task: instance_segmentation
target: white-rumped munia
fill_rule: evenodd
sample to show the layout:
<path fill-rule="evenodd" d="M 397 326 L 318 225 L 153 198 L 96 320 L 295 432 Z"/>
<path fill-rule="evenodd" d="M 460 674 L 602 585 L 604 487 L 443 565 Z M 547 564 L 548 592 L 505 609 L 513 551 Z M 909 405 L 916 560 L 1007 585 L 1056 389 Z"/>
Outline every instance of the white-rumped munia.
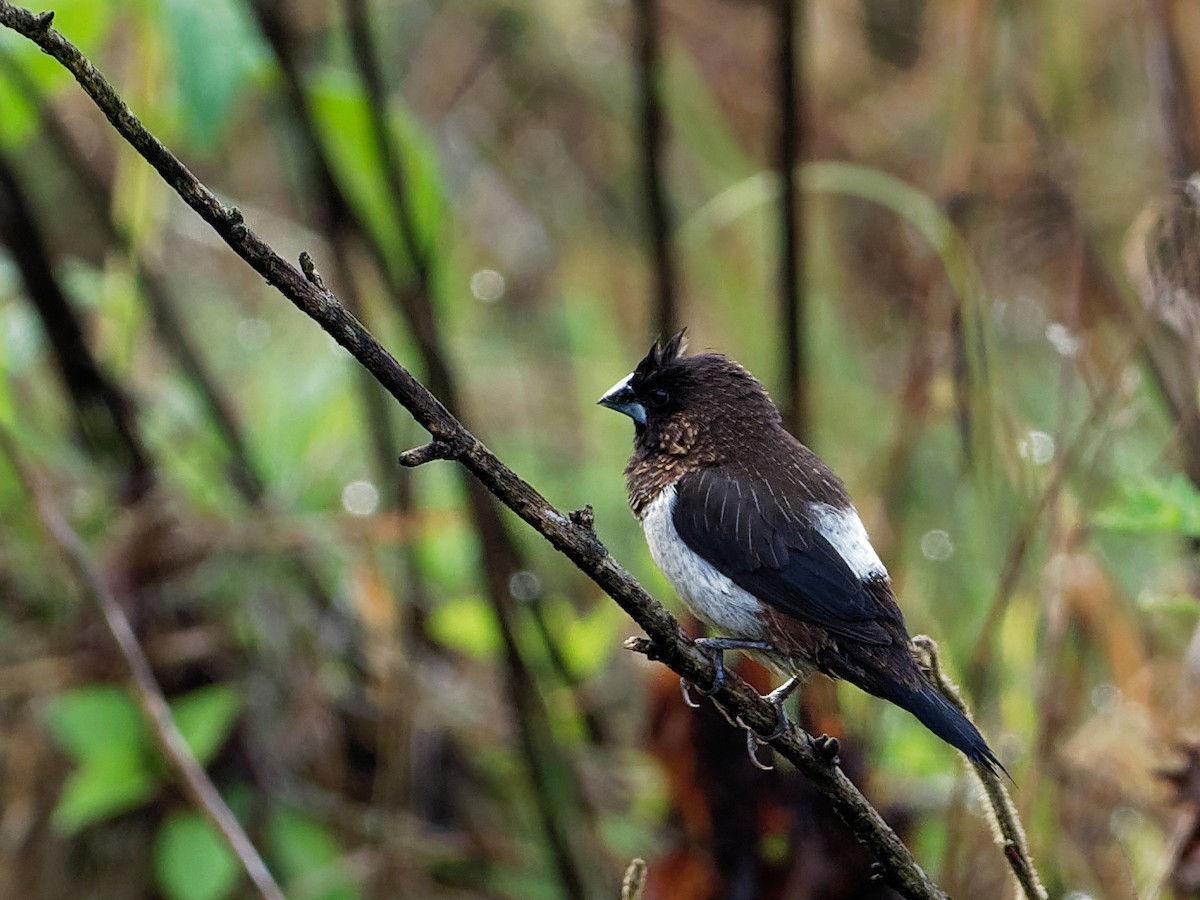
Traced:
<path fill-rule="evenodd" d="M 724 650 L 741 649 L 792 677 L 769 696 L 787 727 L 781 701 L 813 671 L 845 680 L 914 714 L 929 730 L 979 764 L 1003 769 L 977 728 L 932 685 L 918 664 L 888 576 L 841 481 L 820 458 L 784 429 L 780 414 L 763 386 L 743 366 L 716 352 L 686 356 L 682 331 L 662 347 L 656 343 L 632 373 L 609 390 L 598 402 L 631 417 L 635 425 L 634 450 L 626 471 L 630 505 L 643 526 L 652 557 L 688 607 L 720 636 L 697 642 L 712 654 L 720 682 Z"/>

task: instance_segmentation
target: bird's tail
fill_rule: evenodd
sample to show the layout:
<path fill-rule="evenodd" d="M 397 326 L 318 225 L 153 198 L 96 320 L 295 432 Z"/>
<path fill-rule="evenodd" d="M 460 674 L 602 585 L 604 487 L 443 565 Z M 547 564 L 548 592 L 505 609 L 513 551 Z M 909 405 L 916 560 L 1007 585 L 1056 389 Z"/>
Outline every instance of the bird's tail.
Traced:
<path fill-rule="evenodd" d="M 999 761 L 979 731 L 966 715 L 956 707 L 931 685 L 925 684 L 917 688 L 895 685 L 894 695 L 887 698 L 911 713 L 934 734 L 962 752 L 972 762 L 986 767 L 994 773 L 1002 773 L 1011 779 L 1007 771 Z"/>

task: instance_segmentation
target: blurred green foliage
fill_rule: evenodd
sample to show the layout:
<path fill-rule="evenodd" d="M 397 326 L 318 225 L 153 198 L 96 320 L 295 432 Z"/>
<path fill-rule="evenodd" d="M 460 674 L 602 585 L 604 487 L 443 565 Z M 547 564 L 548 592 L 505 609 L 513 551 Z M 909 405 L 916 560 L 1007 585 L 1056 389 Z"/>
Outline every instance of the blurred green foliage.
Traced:
<path fill-rule="evenodd" d="M 1176 813 L 1156 776 L 1195 711 L 1179 707 L 1196 616 L 1192 580 L 1200 504 L 1178 418 L 1147 360 L 1160 334 L 1126 261 L 1168 184 L 1143 47 L 1126 3 L 1101 0 L 1083 18 L 1069 2 L 987 8 L 927 0 L 910 67 L 885 61 L 863 4 L 813 5 L 807 74 L 809 159 L 800 169 L 807 229 L 805 330 L 814 418 L 807 440 L 845 479 L 894 577 L 912 631 L 933 633 L 953 674 L 980 679 L 976 715 L 1014 773 L 1036 854 L 1056 894 L 1125 897 L 1113 884 L 1145 883 L 1162 870 Z M 141 507 L 121 506 L 120 475 L 87 452 L 15 260 L 0 251 L 0 421 L 109 572 L 127 577 L 127 603 L 189 745 L 229 797 L 291 897 L 562 895 L 507 686 L 512 678 L 463 484 L 448 463 L 401 474 L 375 444 L 376 426 L 403 447 L 425 439 L 403 414 L 377 414 L 350 358 L 221 247 L 94 112 L 62 69 L 11 32 L 0 33 L 0 146 L 28 192 L 61 281 L 103 366 L 135 402 L 138 426 L 160 465 L 160 492 Z M 418 245 L 428 254 L 438 332 L 471 429 L 562 510 L 594 506 L 599 537 L 655 595 L 675 603 L 626 508 L 622 479 L 630 429 L 593 403 L 647 348 L 649 310 L 626 4 L 371 3 L 387 94 L 386 131 L 397 147 Z M 91 55 L 158 135 L 286 257 L 308 248 L 334 291 L 355 287 L 364 321 L 416 375 L 429 374 L 400 307 L 415 281 L 340 4 L 285 2 L 318 141 L 362 231 L 341 260 L 283 77 L 250 7 L 236 0 L 141 0 L 111 4 L 57 2 L 55 25 Z M 245 887 L 224 846 L 175 791 L 90 616 L 16 481 L 0 467 L 0 705 L 3 763 L 29 775 L 5 786 L 0 815 L 0 869 L 64 895 L 223 898 Z M 724 350 L 778 387 L 770 24 L 758 4 L 664 3 L 668 170 L 685 317 L 695 347 Z M 657 743 L 674 707 L 661 706 L 653 673 L 620 649 L 631 623 L 536 536 L 508 516 L 524 570 L 508 574 L 517 645 L 549 720 L 541 752 L 569 760 L 545 779 L 589 884 L 611 888 L 629 856 L 669 857 L 685 827 L 678 766 Z M 998 859 L 950 752 L 903 713 L 851 689 L 838 692 L 847 745 L 863 750 L 873 797 L 910 817 L 917 856 L 959 896 L 988 896 Z M 138 265 L 158 271 L 241 430 L 268 497 L 249 505 L 231 475 L 231 451 L 145 300 Z M 44 101 L 111 193 L 92 210 L 33 101 Z M 109 241 L 95 217 L 109 213 L 131 239 Z M 1189 67 L 1198 53 L 1182 26 L 1172 35 Z M 772 832 L 762 843 L 771 862 L 791 847 Z M 370 503 L 357 508 L 347 492 L 365 483 Z M 124 869 L 123 894 L 99 870 Z M 985 678 L 972 666 L 989 649 Z"/>
<path fill-rule="evenodd" d="M 47 710 L 47 726 L 78 766 L 67 781 L 55 811 L 55 823 L 68 832 L 76 831 L 92 822 L 127 810 L 148 800 L 157 790 L 166 776 L 165 766 L 135 700 L 124 689 L 103 685 L 76 688 L 53 698 Z M 172 716 L 190 750 L 201 765 L 209 763 L 229 734 L 243 705 L 237 689 L 226 685 L 212 685 L 179 697 L 171 703 Z"/>

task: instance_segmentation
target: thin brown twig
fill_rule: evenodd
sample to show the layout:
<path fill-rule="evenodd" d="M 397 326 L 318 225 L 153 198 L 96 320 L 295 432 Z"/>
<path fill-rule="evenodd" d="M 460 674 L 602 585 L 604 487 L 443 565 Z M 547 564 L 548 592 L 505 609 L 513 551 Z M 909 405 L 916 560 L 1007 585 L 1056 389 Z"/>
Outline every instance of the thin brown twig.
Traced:
<path fill-rule="evenodd" d="M 998 774 L 989 766 L 974 762 L 973 767 L 987 798 L 1005 857 L 1018 884 L 1028 900 L 1048 900 L 1048 893 L 1042 884 L 1029 852 L 1027 839 L 1016 808 L 1006 787 Z M 949 677 L 941 666 L 936 642 L 925 634 L 913 637 L 913 644 L 917 649 L 935 687 L 970 720 L 972 715 L 959 688 Z"/>
<path fill-rule="evenodd" d="M 236 209 L 224 206 L 157 138 L 150 134 L 103 76 L 79 49 L 51 27 L 53 14 L 37 15 L 0 0 L 0 23 L 24 35 L 67 68 L 122 135 L 241 258 L 345 348 L 386 387 L 432 437 L 463 448 L 457 458 L 483 486 L 543 536 L 621 606 L 651 638 L 639 646 L 695 684 L 712 684 L 716 668 L 683 632 L 675 618 L 660 605 L 612 558 L 584 518 L 565 516 L 493 454 L 451 414 L 441 402 L 389 354 L 331 293 L 318 287 L 249 229 Z M 946 896 L 919 866 L 909 850 L 835 763 L 819 751 L 811 737 L 797 728 L 772 741 L 775 750 L 813 780 L 857 838 L 877 857 L 880 876 L 904 897 L 941 899 Z M 762 735 L 771 735 L 778 723 L 775 708 L 732 671 L 714 695 L 717 702 Z"/>
<path fill-rule="evenodd" d="M 628 866 L 622 882 L 621 895 L 621 900 L 642 900 L 645 889 L 647 874 L 647 865 L 644 859 L 634 858 Z"/>
<path fill-rule="evenodd" d="M 201 813 L 222 837 L 261 896 L 267 900 L 285 900 L 283 893 L 242 827 L 194 756 L 174 721 L 168 704 L 156 680 L 150 664 L 121 605 L 92 561 L 85 543 L 70 525 L 22 458 L 10 434 L 0 425 L 0 448 L 27 492 L 33 497 L 39 517 L 103 616 L 108 631 L 127 669 L 134 695 L 158 746 L 169 765 L 180 779 L 186 793 Z"/>

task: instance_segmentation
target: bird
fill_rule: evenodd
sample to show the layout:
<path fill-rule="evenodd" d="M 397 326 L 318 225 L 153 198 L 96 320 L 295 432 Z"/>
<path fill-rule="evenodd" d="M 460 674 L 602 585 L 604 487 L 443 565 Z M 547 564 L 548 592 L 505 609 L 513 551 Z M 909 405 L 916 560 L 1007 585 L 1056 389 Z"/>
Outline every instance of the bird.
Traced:
<path fill-rule="evenodd" d="M 634 422 L 634 449 L 625 471 L 630 508 L 641 523 L 652 558 L 687 607 L 717 635 L 696 641 L 716 665 L 716 682 L 704 694 L 714 694 L 724 677 L 723 653 L 740 649 L 789 678 L 767 696 L 780 719 L 772 740 L 790 728 L 782 702 L 814 672 L 846 681 L 909 712 L 934 734 L 964 754 L 977 767 L 1007 773 L 973 722 L 935 687 L 918 662 L 888 574 L 843 483 L 824 461 L 785 429 L 780 413 L 763 385 L 742 365 L 716 351 L 688 355 L 684 330 L 662 344 L 657 341 L 635 368 L 602 396 L 598 404 L 629 416 Z"/>

